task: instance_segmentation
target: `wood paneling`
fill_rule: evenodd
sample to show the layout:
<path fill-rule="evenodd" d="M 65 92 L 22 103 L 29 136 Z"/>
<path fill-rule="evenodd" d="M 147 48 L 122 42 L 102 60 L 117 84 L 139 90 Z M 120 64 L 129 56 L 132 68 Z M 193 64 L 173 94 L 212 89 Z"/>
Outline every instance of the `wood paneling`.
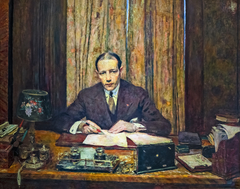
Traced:
<path fill-rule="evenodd" d="M 12 64 L 13 72 L 13 118 L 16 122 L 16 113 L 15 111 L 19 93 L 24 89 L 38 89 L 48 91 L 51 99 L 53 110 L 53 115 L 57 114 L 66 107 L 66 53 L 66 0 L 37 0 L 33 1 L 29 0 L 19 0 L 14 2 L 13 21 L 13 66 Z"/>
<path fill-rule="evenodd" d="M 203 68 L 204 76 L 204 119 L 205 131 L 210 131 L 211 127 L 214 123 L 215 115 L 217 113 L 222 109 L 228 109 L 237 110 L 238 105 L 237 96 L 237 40 L 238 42 L 237 33 L 237 0 L 227 0 L 223 1 L 221 0 L 211 1 L 203 0 L 204 13 L 203 18 L 204 23 L 203 27 L 204 43 L 204 70 Z"/>
<path fill-rule="evenodd" d="M 222 111 L 237 112 L 239 107 L 238 86 L 238 81 L 239 69 L 238 62 L 238 35 L 239 31 L 238 20 L 238 11 L 237 6 L 239 2 L 236 0 L 226 0 L 206 1 L 208 0 L 197 1 L 187 0 L 187 30 L 186 63 L 186 129 L 189 131 L 201 133 L 209 133 L 213 125 L 215 125 L 215 114 Z"/>
<path fill-rule="evenodd" d="M 186 24 L 186 43 L 185 70 L 186 82 L 185 97 L 186 125 L 186 130 L 194 132 L 204 131 L 203 124 L 203 64 L 203 25 L 202 14 L 203 16 L 202 0 L 197 1 L 187 0 L 186 7 L 187 11 Z"/>
<path fill-rule="evenodd" d="M 0 1 L 0 69 L 1 67 L 0 74 L 0 123 L 1 123 L 8 120 L 8 54 L 9 34 L 9 1 Z"/>

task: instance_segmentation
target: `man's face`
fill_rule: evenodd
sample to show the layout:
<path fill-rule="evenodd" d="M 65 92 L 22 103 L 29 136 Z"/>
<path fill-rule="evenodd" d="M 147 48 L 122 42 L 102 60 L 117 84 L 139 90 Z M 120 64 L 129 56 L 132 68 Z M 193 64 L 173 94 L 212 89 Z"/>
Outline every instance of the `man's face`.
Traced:
<path fill-rule="evenodd" d="M 118 66 L 118 62 L 119 61 L 115 60 L 110 59 L 112 60 L 100 60 L 98 63 L 98 71 L 96 71 L 101 82 L 106 90 L 111 91 L 115 89 L 119 83 L 120 82 L 120 78 L 122 69 L 122 66 L 119 70 Z"/>

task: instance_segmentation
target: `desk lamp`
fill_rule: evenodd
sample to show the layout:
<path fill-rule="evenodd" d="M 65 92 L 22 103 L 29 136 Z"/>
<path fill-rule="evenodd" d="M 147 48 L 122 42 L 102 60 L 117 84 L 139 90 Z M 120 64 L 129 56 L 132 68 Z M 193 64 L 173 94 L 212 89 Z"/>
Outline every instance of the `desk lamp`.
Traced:
<path fill-rule="evenodd" d="M 31 124 L 24 134 L 22 140 L 22 142 L 28 130 L 29 140 L 30 138 L 30 144 L 28 144 L 28 149 L 30 149 L 30 155 L 28 154 L 32 160 L 35 165 L 36 161 L 36 154 L 32 153 L 38 151 L 38 155 L 41 147 L 36 147 L 35 142 L 35 122 L 45 121 L 51 118 L 51 104 L 50 102 L 48 93 L 46 91 L 27 89 L 28 90 L 24 90 L 20 93 L 17 108 L 17 116 L 22 119 L 22 122 L 19 127 L 17 133 L 18 134 L 20 128 L 24 120 L 32 123 Z M 46 149 L 44 145 L 43 146 L 43 150 Z M 13 140 L 16 140 L 16 136 L 14 138 Z M 26 158 L 30 158 L 28 157 L 26 156 Z"/>

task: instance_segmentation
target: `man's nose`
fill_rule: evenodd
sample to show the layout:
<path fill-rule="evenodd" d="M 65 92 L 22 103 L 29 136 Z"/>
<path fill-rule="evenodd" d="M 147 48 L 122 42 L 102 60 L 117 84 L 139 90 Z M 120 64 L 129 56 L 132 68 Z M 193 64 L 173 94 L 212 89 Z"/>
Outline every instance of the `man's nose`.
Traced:
<path fill-rule="evenodd" d="M 108 71 L 106 74 L 106 81 L 109 82 L 111 81 L 110 73 Z"/>

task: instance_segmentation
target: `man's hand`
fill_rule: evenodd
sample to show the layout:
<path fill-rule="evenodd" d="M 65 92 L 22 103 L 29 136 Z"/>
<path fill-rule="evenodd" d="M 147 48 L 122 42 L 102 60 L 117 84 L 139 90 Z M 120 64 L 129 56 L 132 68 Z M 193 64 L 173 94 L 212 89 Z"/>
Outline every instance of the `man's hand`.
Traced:
<path fill-rule="evenodd" d="M 122 131 L 125 131 L 134 132 L 136 129 L 135 125 L 132 123 L 121 120 L 119 120 L 114 126 L 113 125 L 109 131 L 110 133 L 114 133 L 114 134 L 118 133 Z"/>
<path fill-rule="evenodd" d="M 82 133 L 89 134 L 94 133 L 98 133 L 97 129 L 100 130 L 102 129 L 95 123 L 89 120 L 85 121 L 87 122 L 82 126 Z"/>

